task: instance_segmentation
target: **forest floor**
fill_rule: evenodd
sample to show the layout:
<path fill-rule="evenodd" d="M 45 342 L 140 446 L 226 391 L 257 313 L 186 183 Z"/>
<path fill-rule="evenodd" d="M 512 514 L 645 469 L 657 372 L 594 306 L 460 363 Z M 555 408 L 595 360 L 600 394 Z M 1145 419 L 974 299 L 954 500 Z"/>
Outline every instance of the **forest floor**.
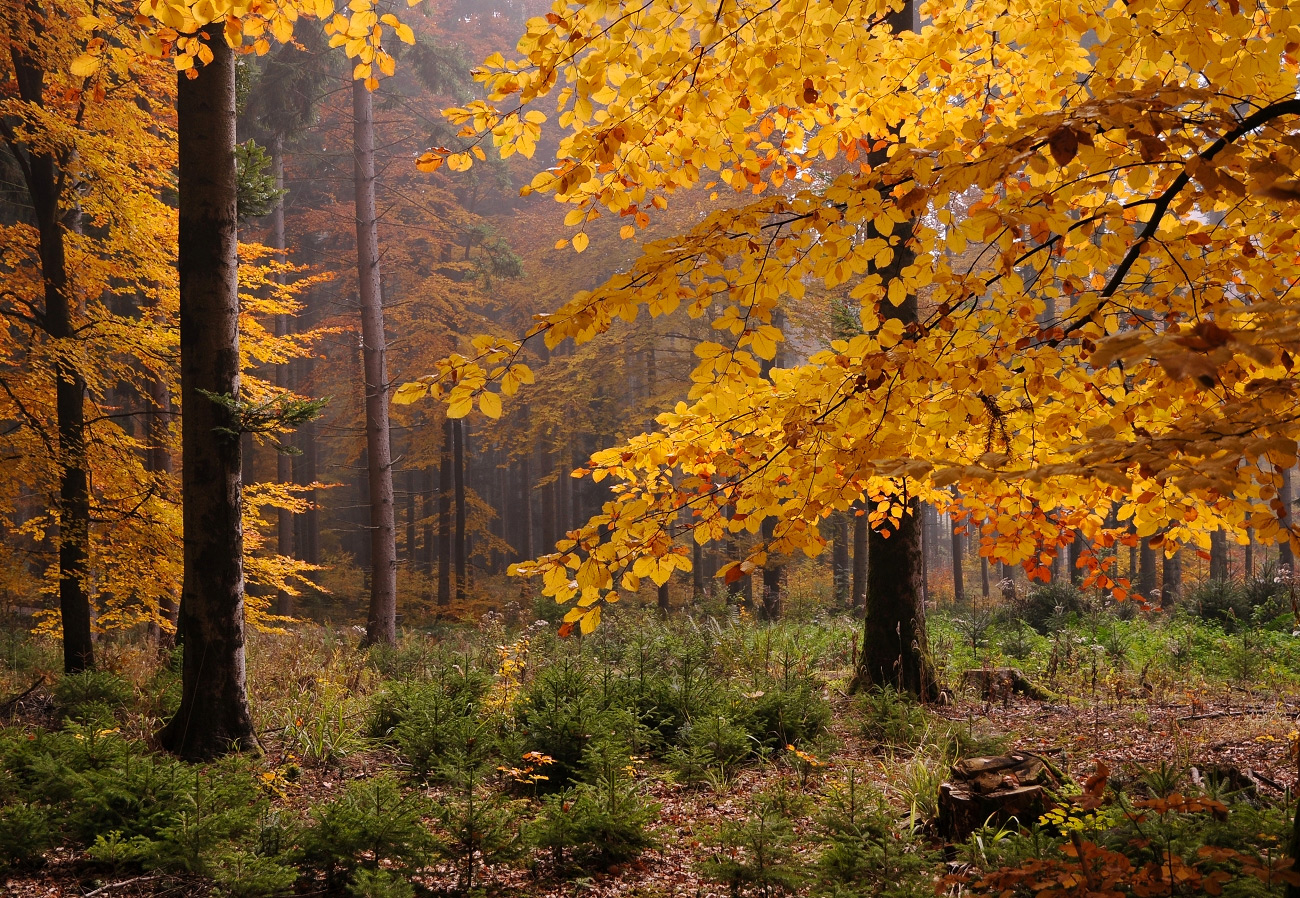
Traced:
<path fill-rule="evenodd" d="M 1187 769 L 1249 772 L 1264 788 L 1264 798 L 1281 801 L 1299 785 L 1293 746 L 1300 707 L 1300 694 L 1286 702 L 1236 689 L 1182 703 L 1157 702 L 1148 698 L 1103 698 L 1051 704 L 1017 697 L 997 702 L 963 700 L 933 709 L 938 716 L 1006 744 L 1006 750 L 1022 749 L 1050 757 L 1082 783 L 1100 760 L 1114 770 L 1152 767 L 1165 760 Z M 629 863 L 578 878 L 553 875 L 544 862 L 529 867 L 504 866 L 489 873 L 491 894 L 559 898 L 670 898 L 723 898 L 729 890 L 701 875 L 696 864 L 710 849 L 706 836 L 724 822 L 743 820 L 756 795 L 792 775 L 788 765 L 768 763 L 744 768 L 723 788 L 678 785 L 653 766 L 645 770 L 649 796 L 659 807 L 654 846 Z M 0 880 L 4 895 L 16 898 L 147 898 L 207 896 L 210 884 L 192 877 L 145 873 L 111 878 L 87 865 L 86 853 L 62 848 L 51 853 L 44 870 Z M 845 767 L 854 767 L 884 793 L 890 793 L 910 757 L 901 757 L 856 733 L 847 697 L 836 694 L 831 729 L 837 747 L 817 776 L 828 776 Z M 349 780 L 368 777 L 396 763 L 391 751 L 375 750 L 353 754 L 334 770 L 306 769 L 293 790 L 292 804 L 312 807 L 337 795 Z M 795 833 L 813 828 L 811 813 L 794 818 Z"/>

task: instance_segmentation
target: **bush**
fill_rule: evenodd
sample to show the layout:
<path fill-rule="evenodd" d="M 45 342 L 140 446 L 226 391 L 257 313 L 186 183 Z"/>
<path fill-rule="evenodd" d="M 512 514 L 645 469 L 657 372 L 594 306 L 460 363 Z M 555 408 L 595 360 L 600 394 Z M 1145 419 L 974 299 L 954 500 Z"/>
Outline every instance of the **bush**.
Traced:
<path fill-rule="evenodd" d="M 1082 614 L 1088 610 L 1087 600 L 1080 591 L 1067 581 L 1036 586 L 1012 602 L 1005 611 L 1009 618 L 1023 620 L 1041 635 L 1046 635 L 1054 628 L 1054 622 L 1066 616 Z"/>
<path fill-rule="evenodd" d="M 824 797 L 825 809 L 818 819 L 820 851 L 813 865 L 814 877 L 812 894 L 835 898 L 929 898 L 935 894 L 930 872 L 938 861 L 936 855 L 914 837 L 910 829 L 899 826 L 896 816 L 883 795 L 863 785 L 851 769 L 845 780 L 831 788 Z"/>
<path fill-rule="evenodd" d="M 130 684 L 117 675 L 101 671 L 86 671 L 76 674 L 66 675 L 56 682 L 53 689 L 56 709 L 61 717 L 80 722 L 110 721 L 131 703 L 134 693 Z"/>
<path fill-rule="evenodd" d="M 823 734 L 830 722 L 830 706 L 811 681 L 803 680 L 786 685 L 773 685 L 766 689 L 746 694 L 736 702 L 736 722 L 744 726 L 757 743 L 770 748 L 782 748 L 789 744 L 804 744 Z"/>
<path fill-rule="evenodd" d="M 603 870 L 631 859 L 654 843 L 647 828 L 657 813 L 657 807 L 645 801 L 631 772 L 635 767 L 623 746 L 611 740 L 601 740 L 591 746 L 584 760 L 587 781 L 561 793 L 547 796 L 543 803 L 542 812 L 529 828 L 529 840 L 537 848 L 550 851 L 557 868 L 563 868 L 570 862 L 586 870 Z"/>
<path fill-rule="evenodd" d="M 668 753 L 667 760 L 677 773 L 681 782 L 698 783 L 712 774 L 724 779 L 728 778 L 735 768 L 750 758 L 756 746 L 748 731 L 723 715 L 710 715 L 694 721 L 682 728 L 678 735 L 679 745 Z"/>
<path fill-rule="evenodd" d="M 0 872 L 10 869 L 36 867 L 41 863 L 43 853 L 57 843 L 57 830 L 51 809 L 45 806 L 26 803 L 19 803 L 0 808 Z"/>
<path fill-rule="evenodd" d="M 920 744 L 928 733 L 930 726 L 929 718 L 924 709 L 907 694 L 888 686 L 883 688 L 874 688 L 862 694 L 858 701 L 863 715 L 862 732 L 867 739 L 892 747 L 911 748 Z"/>
<path fill-rule="evenodd" d="M 1198 585 L 1188 594 L 1187 603 L 1201 619 L 1220 624 L 1226 632 L 1233 633 L 1241 623 L 1250 621 L 1252 607 L 1247 592 L 1238 582 L 1225 580 L 1209 580 Z"/>
<path fill-rule="evenodd" d="M 358 886 L 357 870 L 374 871 L 386 865 L 400 872 L 413 872 L 429 862 L 437 846 L 422 819 L 433 811 L 424 798 L 416 793 L 403 794 L 394 778 L 388 775 L 350 783 L 342 796 L 311 811 L 311 823 L 301 834 L 295 857 L 301 866 L 322 874 L 326 890 L 337 890 L 346 885 Z"/>
<path fill-rule="evenodd" d="M 733 898 L 750 889 L 765 898 L 793 891 L 804 882 L 804 872 L 793 851 L 794 833 L 790 822 L 768 795 L 759 795 L 751 805 L 749 814 L 745 820 L 722 823 L 711 839 L 722 848 L 698 864 L 700 871 L 706 876 L 727 885 Z"/>
<path fill-rule="evenodd" d="M 625 740 L 631 741 L 639 724 L 631 713 L 608 707 L 594 675 L 581 659 L 565 658 L 541 670 L 522 696 L 518 711 L 519 725 L 525 739 L 524 750 L 539 752 L 554 759 L 547 771 L 549 779 L 544 785 L 546 791 L 562 789 L 569 784 L 581 780 L 584 756 L 593 739 L 616 732 Z"/>

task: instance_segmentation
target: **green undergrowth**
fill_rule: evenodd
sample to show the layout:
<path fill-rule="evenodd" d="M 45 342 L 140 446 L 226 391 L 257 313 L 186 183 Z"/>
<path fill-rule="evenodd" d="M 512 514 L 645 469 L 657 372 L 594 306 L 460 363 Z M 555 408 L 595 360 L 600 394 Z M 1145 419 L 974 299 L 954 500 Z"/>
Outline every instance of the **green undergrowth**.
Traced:
<path fill-rule="evenodd" d="M 385 898 L 489 892 L 502 869 L 526 870 L 539 881 L 582 880 L 628 864 L 676 837 L 662 818 L 661 797 L 728 807 L 726 822 L 696 832 L 695 872 L 735 895 L 886 896 L 898 898 L 932 894 L 945 869 L 935 825 L 939 785 L 956 757 L 1003 752 L 1009 741 L 888 689 L 848 696 L 859 624 L 849 618 L 816 616 L 763 626 L 736 612 L 660 619 L 644 610 L 620 609 L 592 636 L 561 640 L 549 624 L 508 628 L 500 617 L 404 636 L 396 648 L 357 651 L 355 633 L 305 625 L 286 636 L 254 635 L 250 645 L 250 698 L 265 753 L 192 766 L 151 750 L 148 737 L 176 706 L 180 681 L 175 662 L 121 638 L 106 646 L 104 670 L 66 677 L 53 675 L 48 645 L 12 637 L 0 653 L 0 679 L 14 694 L 45 677 L 33 708 L 0 729 L 0 867 L 7 876 L 34 876 L 70 852 L 84 881 L 164 873 L 239 898 L 307 893 Z M 1193 685 L 1287 688 L 1300 670 L 1291 632 L 1263 611 L 1274 598 L 1249 598 L 1250 622 L 1226 627 L 1221 602 L 1154 616 L 1100 606 L 1060 589 L 985 614 L 979 607 L 931 615 L 931 637 L 946 681 L 959 698 L 961 670 L 1011 663 L 1069 698 L 1139 701 Z M 1246 871 L 1247 829 L 1278 844 L 1286 827 L 1285 808 L 1203 785 L 1197 794 L 1220 805 L 1139 805 L 1153 797 L 1194 794 L 1181 772 L 1168 772 L 1157 790 L 1135 773 L 1088 816 L 1067 803 L 1059 821 L 1025 821 L 981 832 L 955 849 L 971 867 L 960 888 L 979 890 L 1005 876 L 1010 894 L 1031 894 L 1029 869 L 1038 863 L 1050 878 L 1084 834 L 1098 863 L 1144 869 L 1151 850 L 1126 848 L 1146 826 L 1198 876 L 1234 895 L 1272 894 Z M 1224 849 L 1213 857 L 1196 854 L 1197 841 Z"/>

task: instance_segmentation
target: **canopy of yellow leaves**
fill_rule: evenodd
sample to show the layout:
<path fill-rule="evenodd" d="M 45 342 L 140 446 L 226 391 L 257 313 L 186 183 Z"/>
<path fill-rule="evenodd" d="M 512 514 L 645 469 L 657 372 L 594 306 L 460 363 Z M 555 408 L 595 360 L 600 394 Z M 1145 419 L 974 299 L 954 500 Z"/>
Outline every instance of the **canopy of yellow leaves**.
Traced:
<path fill-rule="evenodd" d="M 512 60 L 493 55 L 478 73 L 490 97 L 447 112 L 468 137 L 531 156 L 550 100 L 563 135 L 556 158 L 528 187 L 574 206 L 573 225 L 605 212 L 641 227 L 679 191 L 712 182 L 737 199 L 678 238 L 650 244 L 631 270 L 564 305 L 534 328 L 548 345 L 593 339 L 617 319 L 677 311 L 711 320 L 719 340 L 701 344 L 691 399 L 658 418 L 658 429 L 592 458 L 591 476 L 613 479 L 615 496 L 600 515 L 523 572 L 543 574 L 547 593 L 589 607 L 648 559 L 675 559 L 674 534 L 714 540 L 777 517 L 776 536 L 746 563 L 760 563 L 768 551 L 819 551 L 818 520 L 868 495 L 873 525 L 888 530 L 908 494 L 949 506 L 981 522 L 984 553 L 1038 572 L 1077 530 L 1102 546 L 1128 532 L 1157 543 L 1205 545 L 1212 529 L 1253 527 L 1261 540 L 1284 540 L 1278 469 L 1295 464 L 1298 401 L 1292 360 L 1300 349 L 1300 243 L 1294 217 L 1300 193 L 1300 100 L 1296 100 L 1300 19 L 1286 2 L 1107 0 L 1065 6 L 1044 0 L 989 0 L 924 5 L 915 31 L 891 33 L 883 0 L 657 0 L 626 2 L 557 2 L 548 16 L 530 21 Z M 783 338 L 773 311 L 802 301 L 810 286 L 845 292 L 861 309 L 861 331 L 762 376 Z M 921 322 L 906 327 L 882 313 L 911 294 L 920 297 Z M 889 282 L 878 273 L 908 239 L 917 257 Z M 1102 570 L 1089 581 L 1123 592 Z M 492 375 L 459 367 L 461 380 Z"/>

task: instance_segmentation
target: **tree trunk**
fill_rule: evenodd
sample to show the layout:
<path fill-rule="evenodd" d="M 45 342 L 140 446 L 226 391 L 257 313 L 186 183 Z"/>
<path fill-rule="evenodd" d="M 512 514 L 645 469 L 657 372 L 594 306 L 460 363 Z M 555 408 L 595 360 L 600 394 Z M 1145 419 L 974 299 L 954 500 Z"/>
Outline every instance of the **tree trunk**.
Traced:
<path fill-rule="evenodd" d="M 852 568 L 851 587 L 851 608 L 860 613 L 865 609 L 868 585 L 869 523 L 865 502 L 854 503 Z"/>
<path fill-rule="evenodd" d="M 1070 546 L 1069 559 L 1069 575 L 1070 583 L 1077 588 L 1083 582 L 1084 573 L 1079 563 L 1086 549 L 1086 542 L 1080 532 L 1076 531 Z"/>
<path fill-rule="evenodd" d="M 871 531 L 866 614 L 863 648 L 850 689 L 860 690 L 870 687 L 892 687 L 927 701 L 937 697 L 938 690 L 934 671 L 929 658 L 924 605 L 921 592 L 922 578 L 920 543 L 920 502 L 911 498 L 897 530 L 886 538 L 876 530 Z"/>
<path fill-rule="evenodd" d="M 520 497 L 522 538 L 520 550 L 525 561 L 533 558 L 535 554 L 534 546 L 533 505 L 532 498 L 533 486 L 531 478 L 531 450 L 524 452 L 520 460 Z"/>
<path fill-rule="evenodd" d="M 465 599 L 468 592 L 467 563 L 466 522 L 465 464 L 463 421 L 459 419 L 453 419 L 453 459 L 455 502 L 455 555 L 456 595 L 459 600 Z"/>
<path fill-rule="evenodd" d="M 296 556 L 294 515 L 289 509 L 277 509 L 277 553 L 289 559 Z M 278 262 L 287 262 L 283 193 L 271 213 L 271 247 L 276 250 L 275 257 Z M 269 150 L 276 190 L 284 190 L 284 161 L 283 138 L 278 134 L 271 139 Z M 276 479 L 281 484 L 293 484 L 293 459 L 287 452 L 276 452 Z M 277 594 L 276 614 L 290 616 L 295 612 L 293 596 L 281 589 Z M 286 392 L 291 388 L 291 368 L 289 364 L 276 365 L 275 382 L 277 389 Z M 276 315 L 274 325 L 276 337 L 284 338 L 290 331 L 289 315 Z M 283 276 L 279 275 L 276 282 L 283 283 Z"/>
<path fill-rule="evenodd" d="M 988 558 L 982 554 L 980 558 L 981 576 L 981 597 L 989 600 L 991 592 L 990 577 Z"/>
<path fill-rule="evenodd" d="M 435 550 L 434 527 L 434 482 L 432 469 L 427 466 L 423 469 L 420 509 L 423 522 L 421 565 L 421 569 L 426 577 L 432 578 L 434 574 Z"/>
<path fill-rule="evenodd" d="M 389 418 L 389 392 L 379 256 L 375 186 L 374 133 L 371 94 L 361 79 L 352 81 L 354 124 L 354 180 L 359 289 L 361 312 L 368 463 L 371 552 L 371 595 L 365 644 L 396 644 L 396 541 Z"/>
<path fill-rule="evenodd" d="M 438 509 L 438 606 L 445 608 L 451 604 L 452 517 L 453 477 L 452 471 L 453 421 L 446 417 L 443 428 L 443 444 L 440 455 Z"/>
<path fill-rule="evenodd" d="M 782 567 L 769 547 L 767 560 L 764 565 L 761 578 L 762 586 L 761 604 L 759 608 L 760 618 L 767 621 L 778 621 L 781 617 L 783 604 L 781 590 Z M 762 539 L 768 544 L 775 537 L 776 518 L 768 517 L 761 524 Z"/>
<path fill-rule="evenodd" d="M 1158 581 L 1156 550 L 1149 545 L 1149 538 L 1139 538 L 1139 555 L 1138 574 L 1136 582 L 1137 591 L 1143 600 L 1149 601 L 1157 597 Z"/>
<path fill-rule="evenodd" d="M 59 592 L 65 673 L 74 673 L 94 667 L 88 582 L 90 497 L 85 441 L 84 403 L 86 388 L 84 377 L 75 365 L 71 342 L 77 337 L 65 254 L 64 227 L 59 210 L 61 176 L 59 163 L 50 151 L 24 153 L 22 147 L 10 145 L 24 176 L 37 227 L 39 256 L 44 287 L 44 329 L 55 344 L 55 400 L 59 473 L 58 522 Z M 20 99 L 34 107 L 44 107 L 44 70 L 37 60 L 17 48 L 11 53 Z"/>
<path fill-rule="evenodd" d="M 406 550 L 405 557 L 408 569 L 412 574 L 418 570 L 417 490 L 416 477 L 417 472 L 413 469 L 407 469 L 405 478 L 406 486 L 406 509 L 407 513 L 406 532 Z"/>
<path fill-rule="evenodd" d="M 965 593 L 963 571 L 963 540 L 955 517 L 953 517 L 951 531 L 952 566 L 954 601 L 955 605 L 965 602 Z"/>
<path fill-rule="evenodd" d="M 705 595 L 704 568 L 704 550 L 702 545 L 694 540 L 692 534 L 692 599 L 696 601 Z"/>
<path fill-rule="evenodd" d="M 908 498 L 896 531 L 887 538 L 880 530 L 872 529 L 868 541 L 871 560 L 868 573 L 863 651 L 851 686 L 856 688 L 893 686 L 927 701 L 937 697 L 938 689 L 930 659 L 925 621 L 925 561 L 922 543 L 922 504 L 915 498 Z M 903 270 L 915 260 L 915 253 L 909 243 L 913 235 L 914 222 L 895 226 L 891 258 L 887 264 L 873 266 L 886 285 L 901 278 Z M 878 310 L 883 319 L 899 321 L 905 329 L 918 323 L 917 296 L 909 295 L 896 305 L 885 299 Z M 887 21 L 896 35 L 915 28 L 916 0 L 904 0 L 900 9 L 887 15 Z M 885 163 L 888 153 L 883 147 L 868 154 L 872 166 Z M 905 497 L 908 484 L 904 481 L 899 492 Z"/>
<path fill-rule="evenodd" d="M 181 703 L 175 715 L 158 736 L 163 747 L 189 759 L 208 758 L 234 750 L 258 749 L 247 700 L 246 679 L 240 441 L 236 432 L 240 426 L 232 410 L 208 395 L 239 397 L 240 378 L 238 314 L 235 147 L 235 62 L 219 23 L 201 31 L 214 56 L 192 79 L 181 73 L 178 81 L 180 341 L 181 371 L 184 570 L 180 618 L 184 639 Z"/>
<path fill-rule="evenodd" d="M 1229 579 L 1229 563 L 1227 534 L 1222 529 L 1214 531 L 1211 535 L 1209 580 L 1225 581 Z"/>
<path fill-rule="evenodd" d="M 1295 499 L 1293 481 L 1293 470 L 1289 467 L 1282 470 L 1282 482 L 1278 497 L 1283 505 L 1283 513 L 1281 517 L 1281 523 L 1286 527 L 1291 527 L 1291 519 L 1295 504 Z M 1279 545 L 1279 552 L 1278 565 L 1279 569 L 1286 567 L 1293 573 L 1295 572 L 1295 561 L 1294 552 L 1289 540 L 1283 540 Z"/>
<path fill-rule="evenodd" d="M 851 592 L 850 572 L 851 568 L 849 541 L 850 540 L 848 519 L 844 512 L 838 512 L 830 521 L 832 529 L 832 578 L 834 603 L 838 609 L 849 607 Z"/>
<path fill-rule="evenodd" d="M 1244 552 L 1244 576 L 1247 581 L 1254 580 L 1256 571 L 1255 552 L 1256 545 L 1255 532 L 1253 528 L 1247 528 L 1247 532 L 1248 540 Z"/>
<path fill-rule="evenodd" d="M 1182 599 L 1183 572 L 1182 567 L 1182 554 L 1181 550 L 1171 555 L 1164 555 L 1163 560 L 1161 595 L 1161 608 L 1167 610 L 1171 608 Z"/>
<path fill-rule="evenodd" d="M 172 414 L 170 393 L 166 383 L 160 376 L 152 376 L 147 381 L 150 402 L 147 418 L 147 433 L 148 447 L 145 460 L 147 470 L 161 480 L 169 479 L 173 471 L 173 459 L 167 448 L 168 430 L 168 420 Z M 163 593 L 155 622 L 150 625 L 150 637 L 158 646 L 160 650 L 170 650 L 175 644 L 175 631 L 177 620 L 178 604 L 173 587 L 170 583 Z"/>

